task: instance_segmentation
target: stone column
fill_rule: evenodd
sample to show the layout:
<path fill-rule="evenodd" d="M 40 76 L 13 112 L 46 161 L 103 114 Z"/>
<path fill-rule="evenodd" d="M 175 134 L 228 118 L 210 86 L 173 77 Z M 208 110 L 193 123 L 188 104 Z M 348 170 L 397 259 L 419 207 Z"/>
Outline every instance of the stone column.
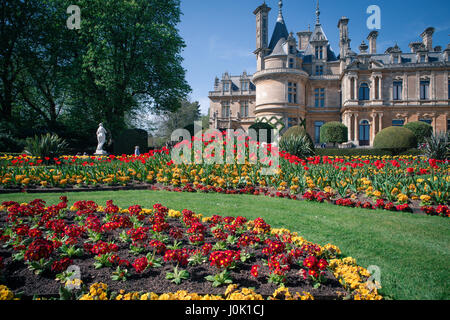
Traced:
<path fill-rule="evenodd" d="M 375 137 L 376 133 L 376 123 L 377 113 L 372 113 L 372 117 L 371 130 L 370 145 L 373 145 L 373 141 Z"/>
<path fill-rule="evenodd" d="M 356 145 L 360 144 L 359 143 L 359 128 L 358 115 L 356 112 L 354 115 L 354 140 Z"/>
<path fill-rule="evenodd" d="M 379 116 L 378 131 L 379 132 L 383 129 L 383 125 L 382 121 L 383 119 L 383 115 L 384 114 L 380 113 L 377 115 Z"/>

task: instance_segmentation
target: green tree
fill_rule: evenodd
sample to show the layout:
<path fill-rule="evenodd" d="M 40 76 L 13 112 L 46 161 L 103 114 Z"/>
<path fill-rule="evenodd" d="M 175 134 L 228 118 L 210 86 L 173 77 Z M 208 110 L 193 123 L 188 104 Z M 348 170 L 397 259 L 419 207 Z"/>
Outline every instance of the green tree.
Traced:
<path fill-rule="evenodd" d="M 176 111 L 180 106 L 179 101 L 191 90 L 185 80 L 185 71 L 181 65 L 182 60 L 181 51 L 185 45 L 176 27 L 180 20 L 180 2 L 176 0 L 126 0 L 120 1 L 82 0 L 77 2 L 82 10 L 81 17 L 80 39 L 83 50 L 81 58 L 82 68 L 77 88 L 78 94 L 76 104 L 78 108 L 90 108 L 89 112 L 95 114 L 97 122 L 102 120 L 112 133 L 119 131 L 126 126 L 126 114 L 143 107 L 149 111 Z"/>
<path fill-rule="evenodd" d="M 0 105 L 1 109 L 0 120 L 3 119 L 7 121 L 11 120 L 13 112 L 13 107 L 18 95 L 18 80 L 24 67 L 22 62 L 27 59 L 30 51 L 29 47 L 35 34 L 33 33 L 34 23 L 34 19 L 40 8 L 39 1 L 35 0 L 22 1 L 20 0 L 3 0 L 0 4 L 0 80 Z"/>
<path fill-rule="evenodd" d="M 161 120 L 158 126 L 159 135 L 166 139 L 170 139 L 172 132 L 176 130 L 185 128 L 191 132 L 191 136 L 194 132 L 194 122 L 200 120 L 200 105 L 197 101 L 191 102 L 188 100 L 181 100 L 181 107 L 176 111 L 170 112 L 166 112 L 161 115 Z"/>
<path fill-rule="evenodd" d="M 348 141 L 348 131 L 347 127 L 343 124 L 339 122 L 332 121 L 325 124 L 321 127 L 320 134 L 320 142 L 323 143 L 333 143 L 334 147 L 338 143 L 343 143 Z"/>

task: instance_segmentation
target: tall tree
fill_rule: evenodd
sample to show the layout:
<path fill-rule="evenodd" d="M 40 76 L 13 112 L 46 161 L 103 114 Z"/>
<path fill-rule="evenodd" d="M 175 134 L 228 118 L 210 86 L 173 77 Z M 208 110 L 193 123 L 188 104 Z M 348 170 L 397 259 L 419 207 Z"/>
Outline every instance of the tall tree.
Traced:
<path fill-rule="evenodd" d="M 34 19 L 40 8 L 39 1 L 33 0 L 2 0 L 0 3 L 0 95 L 0 103 L 1 111 L 0 120 L 10 121 L 12 117 L 12 109 L 18 93 L 18 80 L 24 67 L 22 62 L 29 56 L 29 46 L 34 36 L 32 31 Z"/>
<path fill-rule="evenodd" d="M 66 27 L 66 9 L 70 2 L 66 0 L 42 0 L 40 9 L 34 18 L 33 25 L 35 37 L 29 45 L 29 52 L 27 59 L 23 59 L 24 72 L 19 81 L 19 98 L 38 115 L 50 131 L 55 130 L 62 125 L 57 121 L 66 105 L 69 96 L 73 78 L 79 66 L 74 62 L 77 54 L 77 32 Z"/>
<path fill-rule="evenodd" d="M 182 60 L 181 51 L 185 45 L 176 27 L 180 20 L 180 0 L 129 0 L 115 1 L 93 0 L 82 0 L 77 3 L 82 9 L 80 35 L 83 48 L 81 76 L 77 88 L 84 101 L 83 105 L 87 104 L 93 113 L 98 115 L 98 119 L 103 120 L 113 133 L 124 128 L 127 113 L 140 108 L 147 108 L 147 110 L 175 110 L 180 106 L 179 101 L 191 90 L 185 80 L 185 71 L 181 65 Z"/>

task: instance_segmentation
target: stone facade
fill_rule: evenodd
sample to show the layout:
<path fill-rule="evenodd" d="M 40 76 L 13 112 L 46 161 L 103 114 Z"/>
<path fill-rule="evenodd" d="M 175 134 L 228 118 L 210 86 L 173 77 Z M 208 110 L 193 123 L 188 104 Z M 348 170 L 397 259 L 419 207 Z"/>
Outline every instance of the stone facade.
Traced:
<path fill-rule="evenodd" d="M 359 47 L 359 54 L 351 50 L 347 17 L 342 17 L 338 23 L 340 48 L 337 56 L 331 48 L 320 22 L 320 9 L 316 9 L 316 22 L 314 30 L 297 32 L 297 39 L 293 33 L 288 33 L 282 13 L 282 1 L 280 1 L 277 20 L 270 42 L 268 38 L 268 23 L 270 8 L 264 3 L 254 11 L 256 18 L 256 47 L 257 71 L 252 75 L 231 76 L 227 73 L 215 79 L 214 90 L 210 92 L 210 127 L 223 130 L 229 128 L 247 130 L 250 125 L 256 122 L 270 122 L 282 131 L 293 125 L 305 125 L 308 133 L 319 144 L 320 127 L 328 121 L 342 121 L 349 130 L 349 141 L 358 146 L 372 146 L 375 135 L 384 128 L 395 125 L 400 126 L 413 121 L 424 121 L 432 125 L 435 132 L 450 130 L 450 43 L 444 51 L 440 46 L 433 47 L 434 28 L 427 28 L 420 36 L 423 41 L 410 43 L 408 52 L 403 52 L 397 45 L 377 54 L 376 44 L 378 35 L 377 31 L 370 32 L 367 38 L 368 45 L 363 41 Z"/>

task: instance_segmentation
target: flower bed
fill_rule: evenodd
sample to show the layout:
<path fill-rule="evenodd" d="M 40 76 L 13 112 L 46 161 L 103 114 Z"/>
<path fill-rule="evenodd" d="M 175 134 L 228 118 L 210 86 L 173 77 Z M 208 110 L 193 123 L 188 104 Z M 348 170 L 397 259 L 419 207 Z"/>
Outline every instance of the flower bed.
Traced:
<path fill-rule="evenodd" d="M 450 201 L 450 167 L 447 161 L 428 160 L 418 156 L 394 157 L 377 157 L 373 156 L 359 157 L 312 157 L 304 160 L 277 150 L 275 147 L 262 147 L 257 143 L 248 139 L 234 144 L 225 138 L 226 147 L 232 146 L 232 163 L 224 164 L 175 164 L 168 149 L 158 150 L 138 156 L 127 156 L 87 157 L 68 156 L 51 159 L 40 159 L 24 155 L 16 157 L 7 156 L 0 158 L 0 192 L 92 190 L 114 188 L 131 188 L 168 187 L 185 191 L 198 191 L 237 192 L 251 188 L 261 194 L 278 192 L 284 197 L 294 196 L 298 198 L 308 197 L 308 193 L 330 194 L 332 202 L 347 206 L 373 207 L 390 210 L 411 211 L 421 211 L 435 215 L 448 216 L 447 211 L 438 206 L 447 206 Z M 269 162 L 266 156 L 256 162 L 254 154 L 273 155 L 279 156 L 279 165 L 275 174 L 265 176 L 262 172 Z M 205 136 L 201 142 L 205 146 L 206 158 L 211 157 L 215 150 L 210 148 L 212 138 Z M 242 154 L 239 147 L 243 145 L 247 147 L 255 145 L 255 152 Z M 184 145 L 175 146 L 175 151 L 180 150 Z"/>
<path fill-rule="evenodd" d="M 0 251 L 1 298 L 11 299 L 20 292 L 23 299 L 61 297 L 67 299 L 217 299 L 243 300 L 248 299 L 382 299 L 373 283 L 367 281 L 370 274 L 350 258 L 340 258 L 340 249 L 330 244 L 321 246 L 308 242 L 297 234 L 284 229 L 274 229 L 261 218 L 250 221 L 243 217 L 205 217 L 187 210 L 180 212 L 172 210 L 157 204 L 151 209 L 144 209 L 137 205 L 122 210 L 109 200 L 104 208 L 91 201 L 79 201 L 69 208 L 67 198 L 63 197 L 58 205 L 46 207 L 42 200 L 35 200 L 27 204 L 4 202 L 0 208 L 0 241 L 4 247 Z"/>

